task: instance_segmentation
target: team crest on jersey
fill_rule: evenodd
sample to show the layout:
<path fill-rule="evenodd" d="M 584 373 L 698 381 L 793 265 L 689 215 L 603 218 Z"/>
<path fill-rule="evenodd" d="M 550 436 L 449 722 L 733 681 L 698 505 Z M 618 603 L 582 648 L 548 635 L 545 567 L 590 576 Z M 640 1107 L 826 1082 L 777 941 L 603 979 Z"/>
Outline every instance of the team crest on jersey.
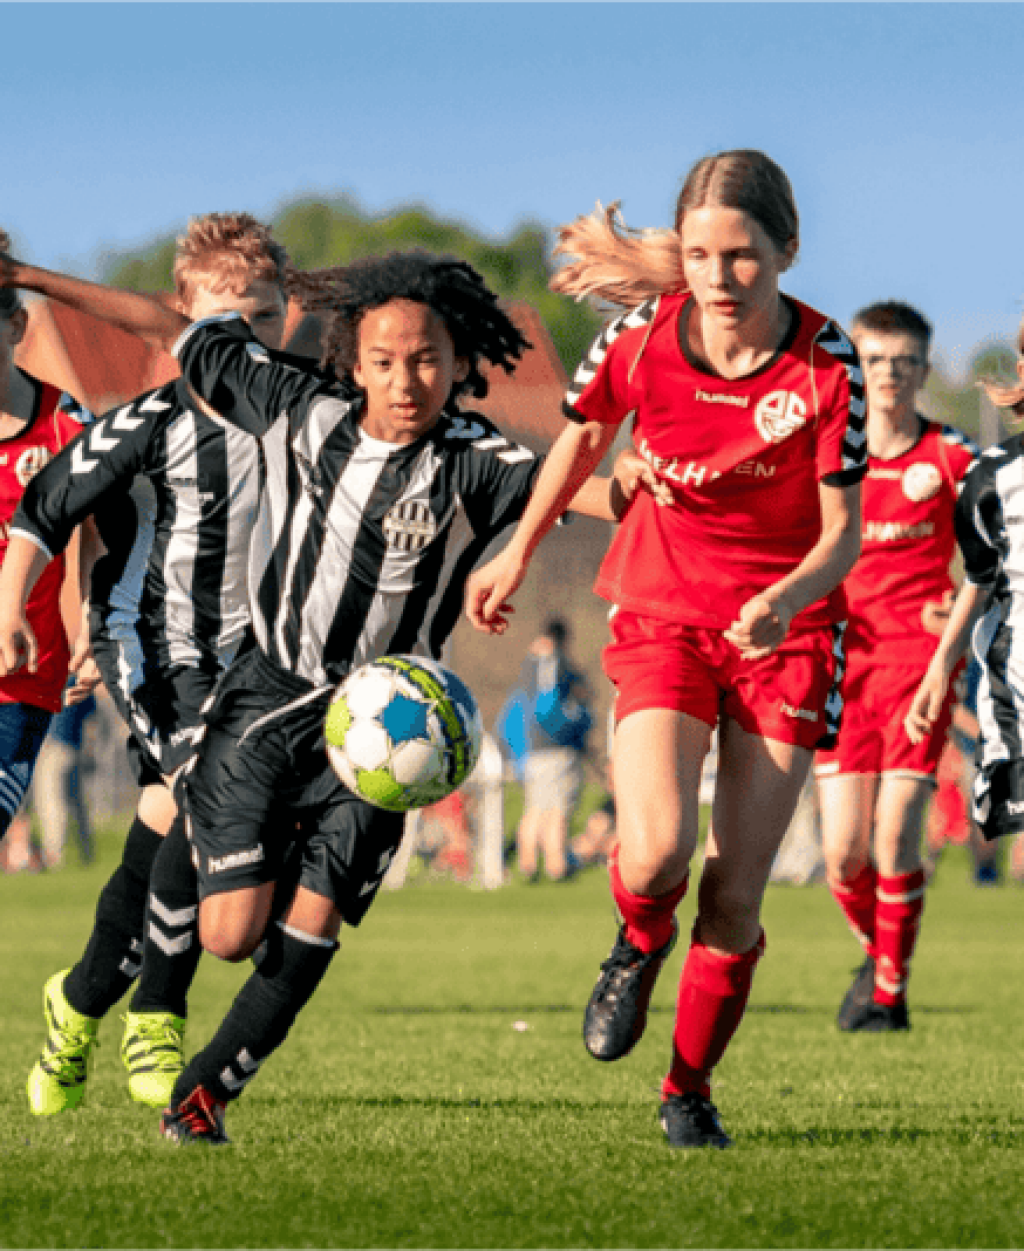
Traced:
<path fill-rule="evenodd" d="M 21 487 L 26 487 L 31 479 L 47 465 L 52 457 L 51 451 L 43 446 L 35 446 L 27 449 L 19 456 L 15 465 L 15 475 Z"/>
<path fill-rule="evenodd" d="M 383 528 L 389 548 L 399 551 L 408 552 L 421 550 L 434 538 L 438 531 L 437 521 L 426 501 L 418 500 L 407 500 L 396 503 L 384 517 Z"/>
<path fill-rule="evenodd" d="M 942 480 L 940 472 L 936 466 L 929 462 L 918 462 L 908 467 L 902 476 L 902 490 L 907 499 L 913 502 L 923 502 L 935 496 L 940 489 Z"/>
<path fill-rule="evenodd" d="M 806 404 L 797 394 L 784 390 L 777 390 L 766 395 L 759 401 L 754 414 L 754 422 L 759 433 L 766 443 L 779 443 L 790 437 L 806 423 Z"/>

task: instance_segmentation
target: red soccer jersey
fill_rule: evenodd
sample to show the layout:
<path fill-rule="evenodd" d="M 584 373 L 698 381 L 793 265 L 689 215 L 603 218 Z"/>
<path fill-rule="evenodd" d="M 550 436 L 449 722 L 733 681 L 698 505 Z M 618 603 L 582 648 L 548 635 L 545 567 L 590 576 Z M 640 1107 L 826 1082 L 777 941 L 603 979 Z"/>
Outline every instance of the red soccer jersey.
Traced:
<path fill-rule="evenodd" d="M 938 600 L 953 587 L 949 568 L 956 549 L 954 514 L 960 483 L 979 451 L 961 431 L 923 419 L 920 439 L 902 455 L 887 460 L 870 457 L 863 492 L 863 543 L 861 556 L 845 584 L 851 614 L 846 640 L 848 651 L 869 652 L 872 664 L 883 666 L 913 664 L 920 655 L 926 664 L 939 639 L 925 630 L 920 616 L 925 603 Z"/>
<path fill-rule="evenodd" d="M 701 367 L 686 350 L 686 320 L 695 306 L 688 294 L 655 299 L 608 325 L 579 369 L 566 399 L 566 413 L 577 420 L 616 424 L 633 413 L 636 447 L 674 491 L 675 507 L 659 507 L 648 493 L 641 491 L 621 524 L 600 571 L 595 590 L 606 599 L 638 613 L 714 628 L 728 628 L 745 602 L 792 571 L 816 544 L 821 532 L 819 481 L 846 486 L 863 477 L 866 456 L 863 381 L 855 350 L 843 332 L 827 317 L 786 296 L 793 318 L 786 340 L 772 359 L 751 375 L 729 381 Z M 846 615 L 841 591 L 799 613 L 794 624 L 811 628 Z"/>
<path fill-rule="evenodd" d="M 30 479 L 79 432 L 88 416 L 75 402 L 47 383 L 37 382 L 37 398 L 34 413 L 28 425 L 16 436 L 0 440 L 0 564 L 6 555 L 12 517 Z M 0 678 L 0 703 L 23 703 L 56 712 L 60 710 L 68 672 L 69 650 L 60 610 L 60 596 L 65 567 L 63 554 L 50 561 L 33 590 L 27 606 L 27 618 L 39 644 L 38 670 L 34 675 L 22 670 Z"/>

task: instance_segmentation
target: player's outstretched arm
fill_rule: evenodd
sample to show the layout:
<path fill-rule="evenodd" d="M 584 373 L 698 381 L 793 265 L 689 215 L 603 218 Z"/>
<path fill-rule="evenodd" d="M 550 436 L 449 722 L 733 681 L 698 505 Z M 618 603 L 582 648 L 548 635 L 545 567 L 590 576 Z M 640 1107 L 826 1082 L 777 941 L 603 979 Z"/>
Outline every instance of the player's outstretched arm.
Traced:
<path fill-rule="evenodd" d="M 154 296 L 107 287 L 27 264 L 5 254 L 0 254 L 0 287 L 33 291 L 84 313 L 100 318 L 168 352 L 189 322 L 185 317 Z"/>
<path fill-rule="evenodd" d="M 981 587 L 966 581 L 958 593 L 944 631 L 923 679 L 912 700 L 904 722 L 904 727 L 909 738 L 915 745 L 921 742 L 930 734 L 941 711 L 953 671 L 963 655 L 975 625 L 985 610 L 991 593 L 991 587 Z"/>
<path fill-rule="evenodd" d="M 592 423 L 580 424 L 568 424 L 554 444 L 539 475 L 522 517 L 507 547 L 493 560 L 472 574 L 467 584 L 465 604 L 468 617 L 476 629 L 486 633 L 503 634 L 508 627 L 508 616 L 512 610 L 510 599 L 524 579 L 535 548 L 571 503 L 602 458 L 615 437 L 616 427 Z"/>
<path fill-rule="evenodd" d="M 34 674 L 38 663 L 38 648 L 37 641 L 26 618 L 25 608 L 32 590 L 51 558 L 44 550 L 21 535 L 11 534 L 0 574 L 0 677 L 24 667 Z"/>

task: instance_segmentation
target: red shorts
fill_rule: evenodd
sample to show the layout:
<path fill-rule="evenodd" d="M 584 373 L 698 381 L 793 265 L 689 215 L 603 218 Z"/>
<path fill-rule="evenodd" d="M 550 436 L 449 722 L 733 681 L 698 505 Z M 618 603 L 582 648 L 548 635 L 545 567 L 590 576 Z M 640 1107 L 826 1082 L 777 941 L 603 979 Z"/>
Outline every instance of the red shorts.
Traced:
<path fill-rule="evenodd" d="M 617 721 L 640 710 L 665 709 L 682 712 L 715 727 L 721 715 L 731 717 L 745 732 L 811 749 L 835 738 L 841 705 L 836 676 L 842 672 L 842 627 L 823 627 L 788 636 L 772 656 L 756 661 L 743 660 L 734 646 L 725 640 L 722 631 L 649 617 L 620 610 L 611 617 L 612 642 L 603 651 L 603 669 L 617 689 L 615 712 Z"/>
<path fill-rule="evenodd" d="M 904 720 L 911 701 L 925 673 L 930 655 L 912 664 L 895 667 L 875 665 L 862 652 L 850 655 L 843 685 L 844 712 L 842 727 L 834 749 L 819 752 L 815 761 L 815 775 L 819 778 L 846 775 L 898 774 L 912 777 L 933 778 L 945 743 L 955 701 L 955 682 L 951 683 L 942 711 L 930 736 L 917 746 L 912 744 L 904 729 Z"/>

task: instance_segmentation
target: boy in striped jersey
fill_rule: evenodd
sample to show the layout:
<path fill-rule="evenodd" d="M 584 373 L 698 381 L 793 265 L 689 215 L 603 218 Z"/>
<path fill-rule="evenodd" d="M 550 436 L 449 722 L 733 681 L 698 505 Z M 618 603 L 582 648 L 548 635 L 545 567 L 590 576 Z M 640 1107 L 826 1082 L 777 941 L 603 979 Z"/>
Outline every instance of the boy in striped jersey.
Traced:
<path fill-rule="evenodd" d="M 30 671 L 35 667 L 35 633 L 27 629 L 21 607 L 52 554 L 63 550 L 74 524 L 93 515 L 108 552 L 92 575 L 91 618 L 92 656 L 129 730 L 128 753 L 142 792 L 120 864 L 100 895 L 93 932 L 79 961 L 48 980 L 43 997 L 49 1037 L 27 1083 L 32 1112 L 47 1116 L 76 1107 L 84 1097 L 91 1053 L 100 1022 L 139 973 L 145 928 L 151 955 L 127 1016 L 122 1051 L 133 1099 L 163 1107 L 181 1066 L 187 992 L 197 960 L 195 879 L 183 826 L 176 827 L 172 778 L 193 753 L 202 709 L 217 679 L 248 636 L 249 615 L 245 573 L 248 545 L 261 484 L 257 440 L 224 421 L 179 379 L 148 393 L 106 416 L 34 479 L 12 526 L 11 552 L 0 591 L 0 672 L 8 672 L 24 658 Z M 246 317 L 263 347 L 278 348 L 284 331 L 286 254 L 265 227 L 247 214 L 212 214 L 193 220 L 177 247 L 174 270 L 178 308 L 190 318 L 234 311 Z M 39 290 L 148 338 L 158 301 L 48 274 L 4 257 L 0 282 Z M 148 926 L 143 919 L 150 890 Z"/>
<path fill-rule="evenodd" d="M 460 394 L 485 395 L 484 360 L 511 371 L 526 343 L 476 272 L 465 263 L 417 252 L 358 261 L 344 271 L 299 277 L 299 301 L 327 317 L 326 355 L 343 384 L 335 388 L 266 359 L 240 321 L 193 326 L 175 350 L 190 384 L 231 419 L 263 433 L 269 472 L 249 567 L 257 647 L 230 670 L 208 717 L 208 732 L 185 784 L 186 800 L 200 876 L 200 930 L 204 946 L 231 961 L 255 954 L 257 965 L 212 1041 L 187 1065 L 160 1125 L 165 1136 L 177 1141 L 224 1142 L 223 1113 L 283 1038 L 331 963 L 342 924 L 359 925 L 403 836 L 403 817 L 370 807 L 346 790 L 330 769 L 324 750 L 323 722 L 330 689 L 352 668 L 390 651 L 438 656 L 460 613 L 465 580 L 492 540 L 520 516 L 532 490 L 539 462 L 529 451 L 508 442 L 488 420 L 457 405 Z M 281 832 L 298 822 L 300 832 L 294 892 L 278 924 L 270 921 L 284 849 Z M 612 520 L 607 480 L 586 485 L 573 507 Z M 401 519 L 416 513 L 416 542 L 402 541 Z"/>

